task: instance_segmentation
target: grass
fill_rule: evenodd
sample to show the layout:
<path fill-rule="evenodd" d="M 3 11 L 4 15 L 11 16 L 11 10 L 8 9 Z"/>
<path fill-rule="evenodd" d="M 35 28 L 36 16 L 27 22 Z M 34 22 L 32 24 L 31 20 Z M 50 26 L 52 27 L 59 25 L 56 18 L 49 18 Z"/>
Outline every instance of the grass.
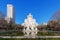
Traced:
<path fill-rule="evenodd" d="M 0 36 L 23 36 L 24 35 L 23 32 L 22 32 L 16 31 L 18 32 L 8 32 L 0 33 Z"/>
<path fill-rule="evenodd" d="M 12 32 L 4 32 L 0 33 L 0 36 L 24 36 L 24 33 L 19 31 L 14 31 Z M 38 31 L 37 36 L 60 36 L 60 32 L 39 32 Z"/>
<path fill-rule="evenodd" d="M 56 32 L 58 33 L 54 32 L 38 32 L 37 35 L 40 36 L 60 36 L 60 33 Z"/>
<path fill-rule="evenodd" d="M 0 40 L 56 40 L 60 40 L 60 38 L 47 38 L 49 39 L 43 38 L 36 38 L 34 39 L 30 38 L 18 39 L 11 39 L 13 38 L 7 39 L 9 38 L 6 39 L 0 38 Z"/>

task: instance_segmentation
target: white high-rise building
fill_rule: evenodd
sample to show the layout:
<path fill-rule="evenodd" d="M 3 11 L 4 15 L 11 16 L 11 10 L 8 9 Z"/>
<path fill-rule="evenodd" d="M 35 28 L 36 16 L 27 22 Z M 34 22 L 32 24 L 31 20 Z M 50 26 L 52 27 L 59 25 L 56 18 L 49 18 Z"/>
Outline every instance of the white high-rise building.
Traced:
<path fill-rule="evenodd" d="M 15 22 L 15 18 L 14 15 L 15 17 L 14 13 L 14 9 L 13 5 L 9 4 L 7 4 L 7 15 L 5 19 L 5 21 L 6 19 L 8 23 L 11 22 Z"/>

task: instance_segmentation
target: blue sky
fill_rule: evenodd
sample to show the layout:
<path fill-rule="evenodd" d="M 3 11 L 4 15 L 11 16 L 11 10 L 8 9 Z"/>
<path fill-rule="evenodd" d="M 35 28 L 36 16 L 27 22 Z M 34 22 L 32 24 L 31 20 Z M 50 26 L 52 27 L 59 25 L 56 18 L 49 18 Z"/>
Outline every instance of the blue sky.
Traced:
<path fill-rule="evenodd" d="M 25 18 L 26 18 L 29 13 L 32 13 L 33 16 L 40 25 L 42 22 L 48 22 L 49 21 L 51 16 L 52 16 L 52 14 L 59 10 L 60 10 L 60 0 L 0 0 L 0 11 L 2 11 L 6 16 L 6 11 L 7 9 L 6 8 L 7 4 L 12 4 L 14 6 L 15 10 L 15 20 L 17 24 L 22 24 L 23 23 Z"/>

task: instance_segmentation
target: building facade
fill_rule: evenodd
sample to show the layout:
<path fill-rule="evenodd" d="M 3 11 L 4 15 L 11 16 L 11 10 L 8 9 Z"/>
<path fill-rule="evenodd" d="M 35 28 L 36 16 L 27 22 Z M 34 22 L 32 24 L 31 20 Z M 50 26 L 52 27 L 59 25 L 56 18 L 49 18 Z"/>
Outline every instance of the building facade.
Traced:
<path fill-rule="evenodd" d="M 7 20 L 8 23 L 11 22 L 15 23 L 15 20 L 14 9 L 13 5 L 9 4 L 7 4 L 7 14 L 5 20 Z"/>

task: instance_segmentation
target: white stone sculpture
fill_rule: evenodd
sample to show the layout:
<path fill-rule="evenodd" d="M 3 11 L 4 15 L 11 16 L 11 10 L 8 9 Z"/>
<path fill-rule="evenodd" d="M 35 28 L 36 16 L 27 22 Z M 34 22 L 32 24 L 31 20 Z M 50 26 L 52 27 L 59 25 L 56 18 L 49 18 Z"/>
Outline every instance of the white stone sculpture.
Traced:
<path fill-rule="evenodd" d="M 25 19 L 23 24 L 22 24 L 24 27 L 23 32 L 29 32 L 27 33 L 32 32 L 36 32 L 37 30 L 38 23 L 36 21 L 31 14 L 30 12 L 29 15 L 28 14 L 27 19 Z"/>

